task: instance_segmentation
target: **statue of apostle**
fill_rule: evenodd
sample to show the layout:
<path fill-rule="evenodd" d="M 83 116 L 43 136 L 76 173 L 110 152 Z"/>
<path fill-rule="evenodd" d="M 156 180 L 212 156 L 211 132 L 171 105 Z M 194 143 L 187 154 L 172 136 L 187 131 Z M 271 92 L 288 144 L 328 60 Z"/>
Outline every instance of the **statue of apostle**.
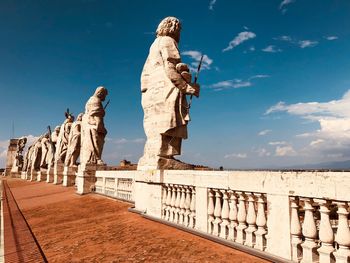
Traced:
<path fill-rule="evenodd" d="M 67 151 L 69 138 L 69 134 L 70 132 L 71 126 L 74 120 L 74 116 L 67 111 L 65 114 L 66 118 L 63 124 L 61 125 L 56 145 L 55 160 L 55 162 L 59 162 L 60 160 L 63 164 L 64 163 Z"/>
<path fill-rule="evenodd" d="M 98 87 L 95 92 L 93 96 L 90 97 L 86 104 L 85 108 L 85 112 L 82 118 L 81 129 L 82 127 L 81 139 L 81 143 L 80 162 L 83 164 L 90 164 L 105 165 L 101 159 L 104 144 L 104 140 L 108 130 L 105 129 L 104 122 L 105 110 L 102 104 L 108 94 L 107 88 L 102 87 Z"/>
<path fill-rule="evenodd" d="M 156 32 L 157 36 L 150 48 L 148 56 L 142 71 L 141 80 L 142 104 L 144 115 L 144 129 L 147 139 L 144 150 L 144 154 L 139 161 L 138 166 L 138 170 L 157 169 L 193 169 L 192 165 L 182 163 L 173 157 L 181 154 L 181 145 L 182 139 L 187 139 L 187 125 L 189 120 L 188 111 L 188 105 L 186 99 L 186 95 L 190 95 L 199 96 L 199 85 L 191 82 L 191 76 L 188 69 L 188 66 L 182 63 L 178 46 L 180 35 L 181 25 L 179 20 L 174 17 L 167 17 L 161 21 Z"/>
<path fill-rule="evenodd" d="M 77 166 L 76 162 L 80 154 L 81 140 L 81 123 L 83 114 L 81 112 L 77 117 L 76 121 L 72 124 L 70 133 L 67 153 L 65 161 L 65 166 Z"/>

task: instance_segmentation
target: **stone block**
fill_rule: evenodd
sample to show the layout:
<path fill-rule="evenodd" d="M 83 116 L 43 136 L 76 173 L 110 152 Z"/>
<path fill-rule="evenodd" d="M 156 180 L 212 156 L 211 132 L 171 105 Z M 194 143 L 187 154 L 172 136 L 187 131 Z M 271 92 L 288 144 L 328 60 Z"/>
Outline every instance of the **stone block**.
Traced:
<path fill-rule="evenodd" d="M 76 185 L 75 184 L 76 174 L 77 170 L 78 170 L 76 166 L 70 167 L 65 166 L 64 168 L 63 175 L 63 186 L 67 187 Z"/>

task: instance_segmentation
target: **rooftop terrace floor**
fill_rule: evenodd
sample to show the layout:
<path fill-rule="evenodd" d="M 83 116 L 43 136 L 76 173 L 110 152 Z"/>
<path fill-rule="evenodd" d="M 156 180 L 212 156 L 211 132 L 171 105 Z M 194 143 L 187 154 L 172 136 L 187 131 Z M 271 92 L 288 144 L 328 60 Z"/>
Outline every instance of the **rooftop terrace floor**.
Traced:
<path fill-rule="evenodd" d="M 81 196 L 76 194 L 73 187 L 68 188 L 43 182 L 30 182 L 17 179 L 8 179 L 7 181 L 12 193 L 46 257 L 49 262 L 268 262 L 261 259 L 168 226 L 148 220 L 127 210 L 131 204 L 111 199 L 95 194 Z M 5 261 L 6 257 L 6 236 L 5 238 Z"/>

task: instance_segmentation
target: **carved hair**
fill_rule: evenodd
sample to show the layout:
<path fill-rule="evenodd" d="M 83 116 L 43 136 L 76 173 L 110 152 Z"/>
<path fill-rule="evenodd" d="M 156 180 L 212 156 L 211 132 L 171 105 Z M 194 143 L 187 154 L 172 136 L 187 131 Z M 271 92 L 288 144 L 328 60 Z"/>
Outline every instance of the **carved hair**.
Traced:
<path fill-rule="evenodd" d="M 99 86 L 96 90 L 94 94 L 95 96 L 100 97 L 104 94 L 104 95 L 108 95 L 108 93 L 107 89 L 102 86 Z"/>
<path fill-rule="evenodd" d="M 156 33 L 157 37 L 162 36 L 168 36 L 175 37 L 181 29 L 181 25 L 180 20 L 174 17 L 167 17 L 163 19 L 158 26 Z"/>

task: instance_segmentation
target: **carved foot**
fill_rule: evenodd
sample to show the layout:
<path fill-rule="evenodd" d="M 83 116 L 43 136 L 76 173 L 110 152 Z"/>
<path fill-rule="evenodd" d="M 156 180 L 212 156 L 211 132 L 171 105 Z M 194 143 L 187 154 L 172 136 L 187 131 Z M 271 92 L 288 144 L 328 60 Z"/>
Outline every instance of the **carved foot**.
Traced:
<path fill-rule="evenodd" d="M 165 158 L 161 157 L 158 162 L 158 165 L 159 169 L 176 170 L 192 170 L 194 169 L 194 165 L 188 164 L 180 161 L 173 158 Z"/>

